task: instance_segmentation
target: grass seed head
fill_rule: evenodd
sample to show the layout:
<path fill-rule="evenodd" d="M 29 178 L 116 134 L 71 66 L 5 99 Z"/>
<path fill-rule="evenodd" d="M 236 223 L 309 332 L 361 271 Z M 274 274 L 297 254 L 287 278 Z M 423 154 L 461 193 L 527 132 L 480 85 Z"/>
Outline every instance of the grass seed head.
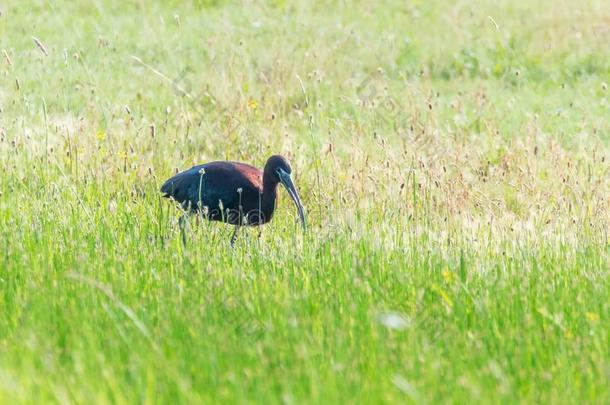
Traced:
<path fill-rule="evenodd" d="M 40 51 L 46 56 L 50 55 L 49 54 L 46 48 L 38 38 L 34 37 L 32 37 L 33 40 L 37 46 Z"/>

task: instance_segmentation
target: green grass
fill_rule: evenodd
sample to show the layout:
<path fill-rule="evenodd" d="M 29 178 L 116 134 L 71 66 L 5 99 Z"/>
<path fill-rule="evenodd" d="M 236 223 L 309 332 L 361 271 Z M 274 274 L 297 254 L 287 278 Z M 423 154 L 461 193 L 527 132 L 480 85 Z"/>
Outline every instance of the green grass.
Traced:
<path fill-rule="evenodd" d="M 337 2 L 278 1 L 237 3 L 220 1 L 90 2 L 9 0 L 0 11 L 0 403 L 249 402 L 272 403 L 610 403 L 610 89 L 610 4 L 605 0 L 550 2 L 485 1 Z M 215 159 L 241 160 L 260 166 L 275 152 L 290 158 L 311 230 L 303 235 L 292 204 L 283 191 L 273 223 L 243 233 L 234 250 L 229 247 L 231 227 L 192 220 L 188 246 L 183 247 L 177 224 L 178 210 L 159 196 L 158 188 L 175 170 Z"/>

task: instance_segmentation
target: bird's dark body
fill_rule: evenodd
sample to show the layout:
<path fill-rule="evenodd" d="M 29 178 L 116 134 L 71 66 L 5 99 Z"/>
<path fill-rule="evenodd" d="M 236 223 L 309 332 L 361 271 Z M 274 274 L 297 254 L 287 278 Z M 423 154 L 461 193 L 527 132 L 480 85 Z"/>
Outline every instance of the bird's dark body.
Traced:
<path fill-rule="evenodd" d="M 166 181 L 160 189 L 165 197 L 172 198 L 182 205 L 185 210 L 192 212 L 201 212 L 208 220 L 221 221 L 231 224 L 258 225 L 269 222 L 273 216 L 278 194 L 277 190 L 278 182 L 274 177 L 248 164 L 224 161 L 218 161 L 195 166 L 174 176 Z"/>

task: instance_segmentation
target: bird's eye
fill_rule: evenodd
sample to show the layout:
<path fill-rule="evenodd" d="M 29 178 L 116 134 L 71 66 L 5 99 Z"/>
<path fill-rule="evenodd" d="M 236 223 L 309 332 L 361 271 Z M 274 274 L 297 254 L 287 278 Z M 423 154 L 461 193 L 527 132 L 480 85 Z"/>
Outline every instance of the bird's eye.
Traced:
<path fill-rule="evenodd" d="M 278 168 L 276 170 L 276 174 L 279 175 L 277 176 L 281 178 L 281 170 L 282 169 Z"/>

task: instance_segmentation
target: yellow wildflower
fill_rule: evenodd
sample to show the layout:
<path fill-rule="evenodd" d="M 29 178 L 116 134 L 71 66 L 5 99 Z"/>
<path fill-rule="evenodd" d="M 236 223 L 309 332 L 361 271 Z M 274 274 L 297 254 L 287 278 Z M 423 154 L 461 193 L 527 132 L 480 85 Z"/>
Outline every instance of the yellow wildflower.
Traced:
<path fill-rule="evenodd" d="M 586 312 L 585 315 L 588 320 L 592 322 L 596 322 L 599 321 L 600 318 L 598 314 L 593 312 Z"/>
<path fill-rule="evenodd" d="M 454 282 L 455 278 L 454 273 L 448 270 L 448 269 L 444 269 L 442 273 L 443 279 L 444 279 L 446 283 L 451 284 Z"/>
<path fill-rule="evenodd" d="M 107 138 L 107 134 L 102 130 L 98 130 L 96 134 L 96 137 L 100 142 L 105 140 Z"/>

